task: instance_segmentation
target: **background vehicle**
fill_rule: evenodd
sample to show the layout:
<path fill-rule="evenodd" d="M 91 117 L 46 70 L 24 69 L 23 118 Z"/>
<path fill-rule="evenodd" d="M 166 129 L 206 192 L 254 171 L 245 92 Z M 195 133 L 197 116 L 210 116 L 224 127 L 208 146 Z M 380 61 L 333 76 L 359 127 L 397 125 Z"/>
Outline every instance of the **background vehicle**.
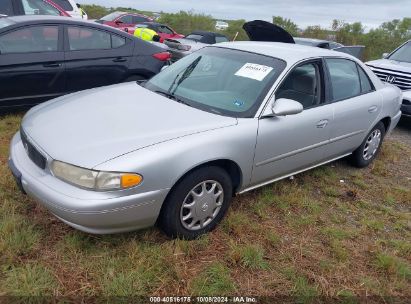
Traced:
<path fill-rule="evenodd" d="M 154 22 L 145 22 L 143 23 L 137 24 L 135 28 L 143 27 L 148 28 L 157 32 L 160 37 L 160 42 L 164 42 L 165 39 L 177 39 L 182 38 L 185 36 L 180 34 L 176 32 L 171 28 L 166 25 Z"/>
<path fill-rule="evenodd" d="M 0 0 L 0 14 L 9 16 L 26 15 L 48 15 L 63 16 L 70 17 L 70 15 L 62 8 L 57 4 L 50 0 Z"/>
<path fill-rule="evenodd" d="M 119 30 L 94 23 L 71 18 L 35 16 L 16 16 L 1 18 L 0 29 L 0 80 L 1 86 L 0 107 L 30 105 L 65 94 L 81 90 L 133 80 L 149 78 L 160 71 L 171 55 L 155 45 L 143 41 Z"/>
<path fill-rule="evenodd" d="M 403 92 L 403 101 L 401 109 L 404 116 L 411 117 L 411 40 L 406 42 L 389 54 L 384 54 L 383 59 L 371 61 L 366 63 L 375 74 L 383 81 L 387 83 L 392 84 L 400 88 Z"/>
<path fill-rule="evenodd" d="M 401 114 L 399 110 L 401 91 L 393 86 L 386 86 L 360 61 L 349 55 L 313 47 L 267 42 L 230 42 L 204 48 L 178 61 L 143 84 L 129 83 L 82 92 L 38 106 L 27 113 L 22 122 L 21 129 L 12 139 L 9 165 L 19 185 L 67 224 L 89 233 L 116 233 L 150 226 L 157 222 L 169 236 L 192 239 L 213 229 L 223 219 L 234 193 L 242 193 L 351 154 L 353 164 L 364 168 L 376 158 L 386 133 L 396 126 Z"/>
<path fill-rule="evenodd" d="M 87 20 L 88 18 L 87 14 L 82 16 L 81 12 L 76 3 L 74 0 L 52 0 L 57 4 L 73 17 L 76 18 Z"/>
<path fill-rule="evenodd" d="M 172 61 L 174 62 L 198 50 L 203 48 L 208 45 L 223 42 L 228 42 L 229 40 L 225 35 L 218 33 L 203 31 L 194 31 L 185 37 L 177 39 L 167 39 L 163 42 L 169 47 L 169 50 L 172 55 Z"/>
<path fill-rule="evenodd" d="M 135 13 L 121 12 L 117 11 L 105 16 L 100 19 L 95 21 L 95 22 L 111 26 L 119 29 L 129 33 L 133 35 L 135 26 L 138 24 L 146 22 L 151 22 L 154 20 L 147 16 L 140 14 Z"/>
<path fill-rule="evenodd" d="M 256 20 L 245 23 L 242 28 L 245 30 L 251 41 L 262 41 L 283 42 L 288 43 L 305 45 L 327 49 L 333 50 L 349 54 L 361 60 L 364 50 L 365 46 L 344 46 L 341 44 L 330 41 L 307 38 L 297 38 L 293 37 L 286 31 L 281 27 L 266 21 L 259 20 Z"/>
<path fill-rule="evenodd" d="M 226 30 L 229 26 L 230 25 L 226 22 L 222 21 L 216 21 L 215 29 L 218 30 Z"/>

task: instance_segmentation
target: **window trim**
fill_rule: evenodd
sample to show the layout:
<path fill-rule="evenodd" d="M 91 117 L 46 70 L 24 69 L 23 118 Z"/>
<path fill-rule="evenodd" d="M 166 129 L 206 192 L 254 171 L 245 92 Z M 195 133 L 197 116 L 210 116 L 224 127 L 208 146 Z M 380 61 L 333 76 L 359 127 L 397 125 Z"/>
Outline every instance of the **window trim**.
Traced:
<path fill-rule="evenodd" d="M 329 104 L 334 103 L 352 99 L 357 97 L 371 93 L 376 91 L 375 87 L 373 83 L 370 79 L 367 73 L 363 70 L 365 74 L 370 82 L 373 88 L 373 90 L 369 92 L 364 93 L 362 92 L 362 88 L 360 76 L 358 69 L 359 63 L 354 60 L 349 58 L 343 57 L 336 57 L 328 56 L 323 58 L 327 75 L 328 81 L 328 85 L 330 93 L 330 98 L 328 102 Z M 356 70 L 357 72 L 360 85 L 360 93 L 356 95 L 352 96 L 348 98 L 333 100 L 333 90 L 331 80 L 331 76 L 327 62 L 327 59 L 332 59 L 345 60 L 353 62 L 356 66 Z"/>
<path fill-rule="evenodd" d="M 286 80 L 287 80 L 291 73 L 297 68 L 304 65 L 310 64 L 314 64 L 318 70 L 319 74 L 320 75 L 316 75 L 317 81 L 319 81 L 321 87 L 320 98 L 320 103 L 316 104 L 309 107 L 303 108 L 303 111 L 309 110 L 315 108 L 322 106 L 328 103 L 329 92 L 328 92 L 326 84 L 326 77 L 324 69 L 324 64 L 322 58 L 318 57 L 319 58 L 312 58 L 301 61 L 292 66 L 284 76 L 278 84 L 273 93 L 275 98 L 274 105 L 277 100 L 276 96 L 278 91 Z"/>
<path fill-rule="evenodd" d="M 43 27 L 52 26 L 57 27 L 58 31 L 57 44 L 57 50 L 49 51 L 37 51 L 23 52 L 1 53 L 1 55 L 12 55 L 33 54 L 40 54 L 44 53 L 47 54 L 55 52 L 62 52 L 63 50 L 63 30 L 61 24 L 45 23 L 47 24 L 35 24 L 25 25 L 20 27 L 16 27 L 8 30 L 0 34 L 0 38 L 3 36 L 16 31 L 22 30 L 26 28 L 35 27 Z"/>

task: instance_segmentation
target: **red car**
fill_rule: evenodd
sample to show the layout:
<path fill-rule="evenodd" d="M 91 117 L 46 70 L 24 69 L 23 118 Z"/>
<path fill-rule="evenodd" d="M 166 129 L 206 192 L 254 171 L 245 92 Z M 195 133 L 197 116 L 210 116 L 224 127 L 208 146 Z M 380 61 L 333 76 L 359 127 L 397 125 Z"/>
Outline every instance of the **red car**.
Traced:
<path fill-rule="evenodd" d="M 71 17 L 67 12 L 58 5 L 51 0 L 12 0 L 6 1 L 0 0 L 0 15 L 14 16 L 19 15 L 58 15 L 62 16 Z"/>
<path fill-rule="evenodd" d="M 173 29 L 166 25 L 154 22 L 146 22 L 138 24 L 137 24 L 135 28 L 143 27 L 148 28 L 157 32 L 160 37 L 160 42 L 164 42 L 165 39 L 175 39 L 184 38 L 184 35 L 179 34 L 173 30 Z M 133 33 L 134 31 L 136 29 L 133 29 Z"/>
<path fill-rule="evenodd" d="M 96 22 L 114 27 L 132 34 L 134 33 L 134 29 L 136 25 L 142 23 L 147 22 L 151 22 L 154 20 L 147 16 L 140 14 L 136 13 L 122 12 L 117 11 L 105 16 L 98 20 Z"/>

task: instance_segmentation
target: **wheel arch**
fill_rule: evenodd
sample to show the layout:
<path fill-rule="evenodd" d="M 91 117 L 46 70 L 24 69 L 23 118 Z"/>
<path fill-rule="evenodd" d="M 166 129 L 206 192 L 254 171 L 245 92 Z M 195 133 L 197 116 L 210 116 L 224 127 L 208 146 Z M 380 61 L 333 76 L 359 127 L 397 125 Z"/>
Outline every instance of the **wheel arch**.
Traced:
<path fill-rule="evenodd" d="M 391 118 L 387 116 L 387 117 L 384 118 L 379 121 L 382 122 L 384 124 L 385 130 L 387 133 L 391 125 Z"/>

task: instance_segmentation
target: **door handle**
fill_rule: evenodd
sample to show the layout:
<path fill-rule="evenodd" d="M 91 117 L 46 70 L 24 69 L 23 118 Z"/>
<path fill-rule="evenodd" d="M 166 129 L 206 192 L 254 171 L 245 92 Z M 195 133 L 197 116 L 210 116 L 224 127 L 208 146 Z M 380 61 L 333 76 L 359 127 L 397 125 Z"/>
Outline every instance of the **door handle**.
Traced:
<path fill-rule="evenodd" d="M 60 63 L 51 63 L 47 64 L 43 64 L 43 67 L 48 68 L 55 68 L 60 67 L 63 65 Z"/>
<path fill-rule="evenodd" d="M 328 124 L 328 120 L 326 119 L 319 121 L 316 125 L 317 128 L 325 128 Z"/>
<path fill-rule="evenodd" d="M 127 61 L 127 59 L 122 57 L 117 57 L 117 58 L 112 61 L 115 62 L 123 62 Z"/>
<path fill-rule="evenodd" d="M 368 110 L 369 113 L 373 113 L 377 111 L 378 109 L 378 107 L 374 105 L 375 106 L 371 106 Z"/>

